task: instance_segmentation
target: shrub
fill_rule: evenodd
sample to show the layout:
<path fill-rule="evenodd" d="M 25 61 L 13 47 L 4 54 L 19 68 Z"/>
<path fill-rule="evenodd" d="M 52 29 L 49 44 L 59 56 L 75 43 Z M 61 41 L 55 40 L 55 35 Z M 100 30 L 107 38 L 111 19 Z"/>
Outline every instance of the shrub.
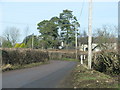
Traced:
<path fill-rule="evenodd" d="M 14 47 L 15 48 L 19 48 L 20 46 L 19 42 L 18 44 L 17 42 Z"/>
<path fill-rule="evenodd" d="M 25 48 L 25 46 L 26 48 L 25 43 L 20 43 L 22 44 L 16 43 L 14 47 L 15 48 Z"/>
<path fill-rule="evenodd" d="M 94 64 L 92 64 L 94 69 L 100 71 L 100 72 L 104 72 L 108 74 L 119 74 L 120 72 L 120 68 L 118 56 L 119 56 L 117 52 L 111 52 L 113 51 L 109 52 L 102 52 L 96 55 L 96 59 L 92 62 Z"/>
<path fill-rule="evenodd" d="M 21 43 L 19 47 L 21 48 L 25 48 L 25 43 L 22 43 L 22 45 Z"/>

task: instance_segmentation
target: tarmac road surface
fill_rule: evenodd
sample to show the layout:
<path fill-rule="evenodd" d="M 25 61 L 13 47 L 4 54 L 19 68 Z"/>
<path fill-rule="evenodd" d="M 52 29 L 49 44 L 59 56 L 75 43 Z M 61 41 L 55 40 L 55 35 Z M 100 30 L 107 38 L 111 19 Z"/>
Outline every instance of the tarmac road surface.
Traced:
<path fill-rule="evenodd" d="M 66 61 L 61 61 L 55 60 L 57 61 L 53 60 L 53 62 L 51 59 L 50 64 L 41 65 L 36 67 L 24 69 L 19 70 L 15 70 L 2 73 L 2 88 L 58 88 L 56 87 L 60 86 L 60 82 L 68 75 L 70 74 L 70 73 L 76 65 L 77 63 L 78 62 Z"/>

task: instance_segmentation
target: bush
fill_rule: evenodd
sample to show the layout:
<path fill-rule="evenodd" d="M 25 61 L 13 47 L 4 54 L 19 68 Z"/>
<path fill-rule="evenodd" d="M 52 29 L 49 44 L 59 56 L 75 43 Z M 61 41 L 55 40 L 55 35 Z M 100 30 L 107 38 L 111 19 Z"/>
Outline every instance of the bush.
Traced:
<path fill-rule="evenodd" d="M 21 43 L 19 47 L 21 48 L 25 48 L 25 43 L 22 43 L 22 45 Z"/>
<path fill-rule="evenodd" d="M 20 46 L 19 42 L 18 44 L 17 42 L 14 47 L 15 48 L 19 48 Z"/>
<path fill-rule="evenodd" d="M 105 72 L 105 73 L 113 75 L 111 74 L 120 74 L 120 68 L 118 56 L 119 56 L 117 52 L 114 52 L 110 51 L 112 52 L 101 52 L 95 56 L 97 57 L 93 59 L 95 59 L 92 63 L 94 64 L 92 64 L 94 69 L 97 70 L 101 72 Z"/>
<path fill-rule="evenodd" d="M 22 44 L 16 43 L 14 47 L 15 48 L 25 48 L 25 43 L 20 43 Z"/>

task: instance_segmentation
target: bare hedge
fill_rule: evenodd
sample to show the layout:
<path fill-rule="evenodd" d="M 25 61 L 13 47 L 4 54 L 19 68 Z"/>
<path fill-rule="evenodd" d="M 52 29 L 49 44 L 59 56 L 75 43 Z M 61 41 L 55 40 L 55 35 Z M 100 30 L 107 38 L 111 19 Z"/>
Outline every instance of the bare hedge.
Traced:
<path fill-rule="evenodd" d="M 69 51 L 65 52 L 67 51 L 63 51 L 59 50 L 61 51 L 49 51 L 49 56 L 51 60 L 60 60 L 64 58 L 76 59 L 76 52 L 75 51 L 73 52 Z M 86 52 L 79 52 L 79 50 L 77 56 L 80 61 L 80 56 L 82 55 L 86 55 Z"/>
<path fill-rule="evenodd" d="M 47 51 L 43 51 L 35 49 L 1 49 L 2 51 L 2 64 L 9 64 L 13 65 L 16 64 L 20 64 L 20 65 L 33 63 L 40 62 L 45 62 L 49 60 L 49 56 Z"/>
<path fill-rule="evenodd" d="M 75 59 L 75 53 L 69 53 L 57 52 L 49 52 L 49 56 L 51 60 L 61 60 L 63 58 L 68 58 Z"/>

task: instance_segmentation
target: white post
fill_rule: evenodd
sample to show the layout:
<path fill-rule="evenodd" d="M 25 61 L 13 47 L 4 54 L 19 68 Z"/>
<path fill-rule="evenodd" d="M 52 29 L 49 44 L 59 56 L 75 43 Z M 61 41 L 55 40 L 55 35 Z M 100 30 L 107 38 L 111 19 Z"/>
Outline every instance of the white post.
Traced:
<path fill-rule="evenodd" d="M 84 61 L 86 57 L 85 56 L 84 54 Z"/>
<path fill-rule="evenodd" d="M 83 55 L 81 55 L 80 59 L 81 57 L 81 64 L 83 64 Z"/>
<path fill-rule="evenodd" d="M 88 20 L 89 18 L 88 22 L 89 20 L 88 26 L 89 24 L 88 29 L 88 69 L 91 69 L 92 57 L 92 0 L 89 0 L 89 16 Z"/>
<path fill-rule="evenodd" d="M 62 48 L 64 45 L 63 44 L 63 40 L 61 43 Z"/>

